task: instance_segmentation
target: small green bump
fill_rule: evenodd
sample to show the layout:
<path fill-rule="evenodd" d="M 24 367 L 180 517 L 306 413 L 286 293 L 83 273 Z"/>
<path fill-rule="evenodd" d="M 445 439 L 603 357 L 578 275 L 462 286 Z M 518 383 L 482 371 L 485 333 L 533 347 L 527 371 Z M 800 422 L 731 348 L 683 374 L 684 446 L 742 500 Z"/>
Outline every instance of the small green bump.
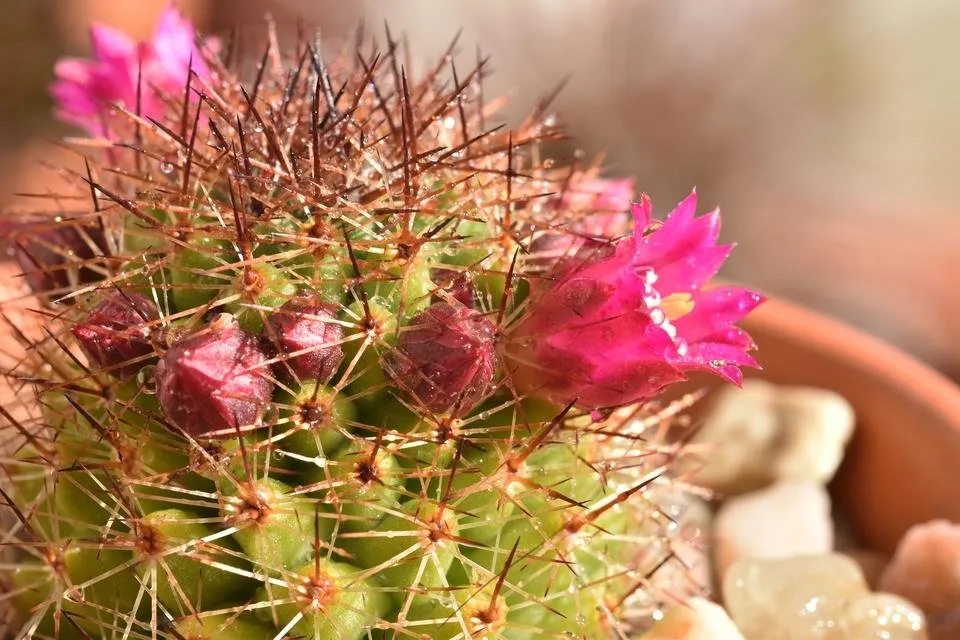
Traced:
<path fill-rule="evenodd" d="M 268 263 L 258 263 L 241 270 L 232 283 L 232 292 L 240 295 L 238 299 L 226 305 L 227 311 L 235 314 L 242 329 L 250 333 L 259 333 L 263 330 L 265 316 L 272 310 L 280 307 L 297 293 L 297 288 L 294 282 L 289 279 L 285 273 Z"/>
<path fill-rule="evenodd" d="M 456 225 L 455 235 L 463 238 L 460 245 L 455 252 L 450 252 L 442 258 L 444 263 L 470 267 L 478 264 L 490 254 L 490 245 L 488 241 L 492 236 L 492 230 L 487 223 L 479 220 L 463 219 Z"/>
<path fill-rule="evenodd" d="M 179 509 L 167 509 L 151 513 L 139 522 L 139 544 L 142 560 L 137 566 L 137 572 L 145 581 L 155 569 L 157 578 L 157 596 L 162 603 L 173 610 L 202 610 L 216 607 L 234 597 L 246 588 L 252 589 L 253 582 L 243 576 L 209 565 L 212 561 L 241 568 L 243 564 L 230 551 L 240 551 L 228 537 L 207 543 L 203 540 L 214 535 L 214 529 L 199 521 L 197 516 Z M 195 558 L 205 558 L 206 563 Z"/>
<path fill-rule="evenodd" d="M 209 614 L 204 613 L 199 616 L 192 616 L 184 618 L 175 624 L 180 636 L 186 640 L 266 640 L 274 637 L 274 632 L 251 616 L 245 614 L 241 615 Z"/>
<path fill-rule="evenodd" d="M 64 552 L 64 561 L 71 584 L 79 590 L 86 601 L 100 605 L 112 611 L 130 612 L 135 610 L 134 606 L 138 593 L 149 588 L 142 586 L 131 566 L 118 571 L 113 571 L 124 565 L 128 565 L 133 556 L 130 550 L 102 549 L 95 547 L 87 548 L 75 547 Z M 150 600 L 149 593 L 144 593 L 141 599 L 141 606 L 148 606 Z M 108 574 L 112 574 L 105 578 L 100 577 Z"/>
<path fill-rule="evenodd" d="M 350 427 L 350 423 L 356 419 L 356 409 L 353 403 L 342 394 L 338 394 L 335 390 L 320 385 L 314 380 L 301 382 L 295 393 L 282 389 L 274 396 L 274 403 L 278 407 L 279 419 L 287 424 L 287 433 L 274 444 L 276 448 L 310 458 L 332 456 L 345 440 Z"/>
<path fill-rule="evenodd" d="M 381 352 L 395 344 L 397 331 L 396 314 L 382 298 L 374 297 L 368 299 L 366 307 L 360 299 L 348 305 L 344 318 L 354 326 L 344 328 L 344 359 L 340 369 L 345 370 L 356 360 L 350 373 L 350 389 L 361 396 L 361 401 L 365 401 L 370 394 L 370 390 L 382 387 L 386 379 L 379 362 Z M 366 312 L 369 308 L 369 318 Z M 381 393 L 376 396 L 384 397 Z"/>
<path fill-rule="evenodd" d="M 468 583 L 455 589 L 412 611 L 408 628 L 420 637 L 435 640 L 450 640 L 468 638 L 483 640 L 492 640 L 496 638 L 521 638 L 525 630 L 508 628 L 510 609 L 501 592 L 496 594 L 496 580 L 487 580 L 481 583 Z M 549 637 L 550 636 L 536 635 L 529 639 Z M 603 636 L 586 636 L 592 639 Z"/>
<path fill-rule="evenodd" d="M 315 531 L 315 505 L 304 499 L 289 495 L 291 487 L 269 477 L 252 483 L 244 482 L 238 487 L 234 487 L 222 497 L 222 515 L 228 522 L 241 528 L 232 535 L 255 566 L 269 569 L 289 571 L 307 561 L 314 554 L 315 540 L 328 541 L 331 530 L 330 518 L 319 517 L 320 532 Z"/>
<path fill-rule="evenodd" d="M 368 296 L 380 298 L 393 313 L 402 312 L 405 317 L 411 317 L 429 306 L 431 293 L 436 287 L 429 276 L 433 265 L 429 259 L 419 255 L 401 264 L 392 264 L 382 267 L 382 271 L 363 285 Z"/>
<path fill-rule="evenodd" d="M 375 444 L 363 441 L 351 442 L 322 468 L 307 472 L 306 483 L 326 486 L 323 499 L 328 503 L 330 510 L 338 514 L 341 530 L 351 532 L 367 530 L 377 527 L 376 523 L 385 517 L 385 512 L 389 509 L 396 510 L 398 506 L 399 490 L 403 483 L 404 472 L 393 455 L 384 448 L 377 448 L 374 453 Z"/>
<path fill-rule="evenodd" d="M 388 513 L 373 528 L 361 533 L 348 533 L 338 538 L 338 544 L 364 566 L 377 569 L 377 580 L 388 588 L 398 603 L 403 603 L 412 588 L 422 590 L 441 590 L 448 586 L 445 577 L 456 556 L 457 517 L 452 509 L 417 499 L 412 499 L 400 505 L 400 513 Z"/>
<path fill-rule="evenodd" d="M 177 311 L 185 311 L 200 308 L 214 299 L 230 284 L 231 276 L 236 271 L 228 267 L 240 259 L 231 243 L 199 234 L 190 239 L 186 247 L 178 246 L 172 257 L 170 265 L 171 289 L 172 299 Z"/>
<path fill-rule="evenodd" d="M 271 586 L 269 590 L 261 587 L 253 604 L 257 617 L 266 622 L 276 621 L 281 629 L 299 615 L 301 619 L 294 626 L 292 632 L 295 637 L 317 640 L 358 640 L 369 637 L 370 632 L 388 611 L 390 602 L 381 590 L 359 575 L 361 570 L 348 564 L 321 559 L 301 567 L 287 586 Z M 262 606 L 266 603 L 275 603 L 270 606 Z"/>

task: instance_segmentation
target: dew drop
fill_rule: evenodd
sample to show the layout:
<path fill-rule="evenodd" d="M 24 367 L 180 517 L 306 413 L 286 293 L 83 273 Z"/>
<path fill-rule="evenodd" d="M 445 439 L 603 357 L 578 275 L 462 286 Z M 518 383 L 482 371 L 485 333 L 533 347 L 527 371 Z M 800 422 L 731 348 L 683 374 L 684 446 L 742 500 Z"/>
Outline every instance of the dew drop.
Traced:
<path fill-rule="evenodd" d="M 172 162 L 166 161 L 162 161 L 159 166 L 159 169 L 162 174 L 168 177 L 172 176 L 176 171 L 176 166 Z"/>
<path fill-rule="evenodd" d="M 252 130 L 256 133 L 262 133 L 263 131 L 263 127 L 259 122 L 255 122 L 252 128 Z"/>
<path fill-rule="evenodd" d="M 677 338 L 675 341 L 675 345 L 678 355 L 682 356 L 686 356 L 689 351 L 689 347 L 686 341 L 681 338 Z"/>
<path fill-rule="evenodd" d="M 456 120 L 452 116 L 448 116 L 443 120 L 443 124 L 445 128 L 449 130 L 454 128 L 456 124 Z"/>
<path fill-rule="evenodd" d="M 327 459 L 323 456 L 318 455 L 313 459 L 313 463 L 319 468 L 325 468 L 327 464 Z"/>
<path fill-rule="evenodd" d="M 274 449 L 272 453 L 272 457 L 277 460 L 282 460 L 286 457 L 286 453 L 282 450 L 278 449 Z"/>
<path fill-rule="evenodd" d="M 659 308 L 655 308 L 650 311 L 650 317 L 652 322 L 659 325 L 663 324 L 666 319 L 665 313 Z"/>

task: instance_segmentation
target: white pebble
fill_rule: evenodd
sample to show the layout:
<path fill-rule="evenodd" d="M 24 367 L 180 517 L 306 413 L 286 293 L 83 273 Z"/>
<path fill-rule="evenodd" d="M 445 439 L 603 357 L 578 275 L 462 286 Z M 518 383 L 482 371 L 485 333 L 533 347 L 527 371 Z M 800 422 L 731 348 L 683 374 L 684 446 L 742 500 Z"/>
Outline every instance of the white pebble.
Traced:
<path fill-rule="evenodd" d="M 826 484 L 835 475 L 854 427 L 854 413 L 850 404 L 841 396 L 831 391 L 805 387 L 778 386 L 759 380 L 748 380 L 741 389 L 727 388 L 719 393 L 694 442 L 701 445 L 697 462 L 701 464 L 692 475 L 694 482 L 723 494 L 736 494 L 762 487 L 777 481 L 809 481 Z"/>
<path fill-rule="evenodd" d="M 833 528 L 830 515 L 830 499 L 825 489 L 818 484 L 808 483 L 780 483 L 763 490 L 729 499 L 719 509 L 714 524 L 715 566 L 721 582 L 727 569 L 742 557 L 778 559 L 801 555 L 825 554 L 833 550 Z"/>

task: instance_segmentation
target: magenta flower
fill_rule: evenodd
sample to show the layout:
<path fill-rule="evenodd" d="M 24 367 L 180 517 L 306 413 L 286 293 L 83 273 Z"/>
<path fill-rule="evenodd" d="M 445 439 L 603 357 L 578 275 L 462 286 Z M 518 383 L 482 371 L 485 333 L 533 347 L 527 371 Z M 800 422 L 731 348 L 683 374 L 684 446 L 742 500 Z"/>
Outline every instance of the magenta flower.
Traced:
<path fill-rule="evenodd" d="M 140 85 L 139 111 L 143 116 L 161 119 L 165 111 L 164 100 L 183 95 L 190 69 L 203 80 L 209 79 L 209 70 L 197 46 L 194 26 L 172 5 L 164 10 L 151 42 L 135 42 L 122 32 L 106 25 L 96 24 L 91 29 L 92 59 L 64 58 L 56 63 L 54 71 L 56 78 L 50 89 L 55 102 L 57 118 L 81 126 L 94 135 L 105 135 L 108 130 L 106 123 L 109 106 L 116 104 L 135 112 L 138 107 L 138 80 Z M 212 51 L 216 49 L 217 41 L 208 41 L 204 46 Z"/>
<path fill-rule="evenodd" d="M 668 385 L 685 379 L 689 370 L 709 371 L 737 384 L 742 382 L 741 366 L 757 367 L 756 361 L 746 352 L 755 347 L 748 334 L 733 325 L 765 300 L 761 294 L 739 287 L 701 288 L 725 261 L 733 245 L 716 245 L 720 229 L 719 211 L 695 218 L 697 198 L 694 191 L 674 209 L 662 225 L 651 222 L 651 203 L 645 195 L 633 206 L 634 234 L 613 244 L 609 251 L 579 253 L 533 294 L 531 307 L 511 332 L 508 349 L 515 384 L 525 392 L 546 396 L 559 403 L 572 402 L 590 409 L 620 406 L 651 398 Z"/>

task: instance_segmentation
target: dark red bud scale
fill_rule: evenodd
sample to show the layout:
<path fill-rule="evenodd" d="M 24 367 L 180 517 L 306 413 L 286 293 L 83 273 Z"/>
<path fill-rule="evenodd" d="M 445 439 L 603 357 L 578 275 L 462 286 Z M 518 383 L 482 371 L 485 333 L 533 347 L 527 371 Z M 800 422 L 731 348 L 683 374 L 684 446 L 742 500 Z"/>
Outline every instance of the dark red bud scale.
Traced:
<path fill-rule="evenodd" d="M 159 401 L 167 418 L 193 437 L 228 437 L 241 430 L 256 428 L 270 402 L 273 388 L 266 356 L 255 337 L 243 332 L 230 316 L 223 315 L 207 328 L 174 344 L 161 359 L 156 370 L 156 387 Z"/>
<path fill-rule="evenodd" d="M 97 368 L 108 369 L 116 375 L 124 377 L 135 375 L 147 362 L 146 356 L 154 352 L 154 348 L 150 341 L 150 329 L 147 324 L 159 318 L 155 304 L 143 294 L 116 291 L 111 293 L 91 310 L 83 321 L 72 327 L 71 331 L 92 365 Z"/>
<path fill-rule="evenodd" d="M 382 364 L 385 371 L 397 385 L 405 389 L 423 406 L 436 413 L 452 412 L 459 415 L 465 414 L 494 390 L 494 374 L 498 364 L 494 341 L 496 330 L 494 325 L 482 314 L 457 303 L 437 302 L 413 318 L 407 327 L 401 330 L 396 348 L 385 354 Z"/>
<path fill-rule="evenodd" d="M 323 303 L 313 296 L 292 298 L 270 316 L 265 337 L 283 359 L 275 365 L 277 375 L 288 377 L 291 371 L 300 379 L 317 379 L 324 381 L 331 379 L 344 358 L 341 344 L 343 337 L 343 328 L 336 320 L 336 307 Z"/>

